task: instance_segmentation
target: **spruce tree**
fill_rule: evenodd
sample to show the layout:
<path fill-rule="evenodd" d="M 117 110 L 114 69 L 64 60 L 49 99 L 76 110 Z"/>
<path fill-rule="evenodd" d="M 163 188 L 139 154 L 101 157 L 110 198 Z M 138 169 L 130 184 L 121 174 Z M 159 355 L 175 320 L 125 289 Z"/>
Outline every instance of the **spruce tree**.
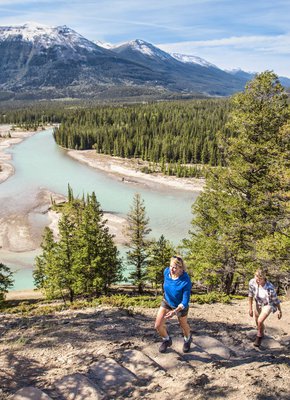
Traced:
<path fill-rule="evenodd" d="M 36 288 L 44 290 L 45 293 L 48 298 L 53 298 L 62 295 L 59 285 L 58 280 L 58 269 L 55 256 L 56 254 L 56 243 L 55 243 L 52 230 L 48 227 L 45 227 L 43 237 L 41 244 L 42 254 L 35 258 L 35 266 L 33 274 L 34 281 Z"/>
<path fill-rule="evenodd" d="M 113 237 L 106 226 L 102 211 L 94 193 L 85 199 L 75 199 L 71 188 L 69 186 L 69 202 L 61 208 L 62 214 L 59 223 L 59 240 L 55 241 L 51 230 L 46 228 L 41 246 L 43 251 L 41 255 L 36 258 L 36 265 L 34 273 L 34 279 L 37 287 L 43 289 L 47 297 L 53 298 L 62 296 L 64 300 L 68 296 L 72 303 L 77 295 L 98 295 L 107 292 L 109 286 L 121 279 L 121 264 L 116 246 L 113 241 Z"/>
<path fill-rule="evenodd" d="M 82 213 L 81 220 L 76 233 L 76 238 L 78 251 L 76 256 L 77 260 L 78 269 L 82 278 L 83 292 L 89 294 L 97 294 L 107 292 L 109 286 L 113 283 L 115 283 L 121 279 L 121 272 L 122 268 L 117 249 L 113 241 L 113 235 L 111 235 L 103 217 L 103 212 L 97 200 L 94 192 L 87 196 L 84 209 Z"/>
<path fill-rule="evenodd" d="M 217 169 L 209 173 L 205 189 L 193 206 L 192 230 L 189 239 L 185 241 L 193 274 L 195 278 L 203 281 L 209 288 L 217 287 L 229 294 L 233 290 L 235 283 L 245 279 L 257 266 L 272 268 L 272 260 L 266 247 L 273 242 L 273 237 L 286 237 L 289 226 L 289 137 L 282 132 L 289 116 L 287 99 L 276 75 L 271 72 L 266 72 L 256 76 L 247 86 L 244 93 L 240 93 L 232 98 L 232 110 L 227 128 L 231 133 L 230 137 L 222 136 L 219 144 L 223 149 L 226 167 Z"/>
<path fill-rule="evenodd" d="M 152 285 L 155 290 L 155 293 L 157 296 L 158 288 L 163 286 L 163 272 L 165 267 L 169 265 L 170 259 L 175 252 L 174 247 L 172 243 L 165 239 L 164 235 L 161 235 L 158 240 L 152 240 L 148 251 L 149 255 L 147 271 L 147 279 Z"/>
<path fill-rule="evenodd" d="M 70 302 L 73 302 L 76 294 L 80 294 L 81 292 L 80 277 L 78 273 L 77 257 L 76 257 L 78 245 L 76 241 L 76 234 L 77 226 L 75 223 L 73 214 L 64 213 L 59 222 L 59 229 L 60 239 L 57 245 L 57 250 L 55 260 L 57 268 L 56 276 L 57 276 L 58 283 L 62 293 L 67 292 L 69 295 Z"/>
<path fill-rule="evenodd" d="M 127 253 L 127 262 L 132 265 L 134 269 L 130 274 L 130 278 L 135 286 L 137 285 L 139 293 L 143 292 L 146 276 L 146 272 L 148 257 L 148 252 L 149 240 L 145 238 L 150 232 L 149 223 L 149 219 L 146 215 L 145 205 L 139 193 L 136 193 L 133 199 L 133 203 L 127 218 L 128 222 L 126 230 L 126 235 L 128 239 L 127 245 L 130 249 Z"/>
<path fill-rule="evenodd" d="M 4 299 L 5 293 L 9 291 L 7 290 L 12 287 L 14 282 L 13 276 L 13 272 L 11 271 L 9 267 L 8 267 L 2 263 L 0 263 L 0 304 Z"/>

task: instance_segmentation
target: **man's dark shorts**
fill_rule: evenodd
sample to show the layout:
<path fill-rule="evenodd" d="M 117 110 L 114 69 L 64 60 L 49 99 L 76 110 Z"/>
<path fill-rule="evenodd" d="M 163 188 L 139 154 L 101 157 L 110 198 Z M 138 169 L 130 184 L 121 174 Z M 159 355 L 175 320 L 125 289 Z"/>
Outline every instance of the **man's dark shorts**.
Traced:
<path fill-rule="evenodd" d="M 187 316 L 189 309 L 189 307 L 187 307 L 182 310 L 177 312 L 177 317 L 182 317 Z M 161 306 L 162 307 L 168 310 L 174 310 L 175 308 L 170 306 L 163 297 L 162 301 Z"/>

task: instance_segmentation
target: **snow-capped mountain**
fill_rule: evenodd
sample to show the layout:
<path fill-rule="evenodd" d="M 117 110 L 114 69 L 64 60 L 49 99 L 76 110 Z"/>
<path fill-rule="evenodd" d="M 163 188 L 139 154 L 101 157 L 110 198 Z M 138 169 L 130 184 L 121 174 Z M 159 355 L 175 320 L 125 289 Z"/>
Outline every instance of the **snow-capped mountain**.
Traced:
<path fill-rule="evenodd" d="M 188 56 L 187 61 L 191 57 L 191 62 L 185 62 L 185 56 L 174 57 L 170 54 L 147 42 L 138 39 L 118 46 L 114 46 L 111 50 L 124 58 L 142 65 L 156 72 L 158 71 L 162 77 L 168 81 L 168 89 L 188 92 L 195 91 L 206 94 L 224 96 L 243 89 L 244 85 L 239 79 L 232 76 L 224 71 L 205 61 L 205 59 L 202 63 L 201 59 L 195 58 L 197 62 L 193 62 L 194 57 Z"/>
<path fill-rule="evenodd" d="M 53 46 L 65 46 L 69 47 L 73 50 L 80 48 L 90 51 L 98 51 L 102 52 L 101 48 L 85 38 L 76 32 L 66 26 L 62 26 L 52 27 L 44 25 L 40 25 L 35 23 L 27 23 L 21 26 L 16 26 L 2 27 L 0 30 L 0 41 L 19 40 L 34 44 L 34 46 L 40 49 L 47 49 Z"/>
<path fill-rule="evenodd" d="M 112 46 L 99 42 L 95 43 L 85 38 L 66 26 L 50 27 L 32 23 L 28 23 L 21 26 L 0 27 L 0 98 L 7 96 L 43 98 L 54 97 L 99 97 L 106 98 L 130 96 L 138 96 L 147 93 L 159 96 L 175 93 L 218 95 L 222 96 L 231 94 L 238 90 L 242 90 L 244 86 L 244 80 L 227 73 L 199 59 L 190 57 L 191 62 L 185 61 L 184 55 L 182 60 L 169 54 L 150 43 L 138 39 L 116 46 Z"/>
<path fill-rule="evenodd" d="M 112 47 L 112 48 L 115 52 L 124 54 L 126 52 L 130 51 L 134 53 L 138 52 L 142 55 L 150 57 L 153 59 L 159 59 L 165 61 L 170 60 L 171 58 L 170 54 L 169 54 L 149 43 L 145 41 L 138 39 L 137 39 L 118 45 Z"/>
<path fill-rule="evenodd" d="M 170 53 L 171 56 L 177 60 L 184 63 L 188 63 L 197 64 L 205 67 L 209 67 L 218 68 L 218 67 L 202 58 L 192 55 L 188 55 L 177 53 Z"/>
<path fill-rule="evenodd" d="M 94 43 L 100 47 L 107 49 L 111 49 L 115 46 L 113 44 L 105 42 L 98 40 L 94 41 Z"/>
<path fill-rule="evenodd" d="M 230 69 L 224 70 L 228 73 L 234 76 L 236 76 L 247 79 L 248 80 L 253 78 L 256 73 L 254 72 L 245 71 L 239 68 L 233 68 L 235 69 Z"/>
<path fill-rule="evenodd" d="M 0 93 L 6 92 L 23 93 L 24 98 L 28 92 L 35 96 L 51 96 L 55 97 L 62 96 L 84 97 L 93 96 L 98 92 L 102 92 L 110 87 L 118 88 L 130 85 L 142 85 L 147 84 L 153 86 L 156 80 L 156 76 L 143 67 L 120 57 L 115 53 L 92 42 L 65 26 L 53 27 L 31 24 L 26 24 L 22 26 L 0 27 Z"/>

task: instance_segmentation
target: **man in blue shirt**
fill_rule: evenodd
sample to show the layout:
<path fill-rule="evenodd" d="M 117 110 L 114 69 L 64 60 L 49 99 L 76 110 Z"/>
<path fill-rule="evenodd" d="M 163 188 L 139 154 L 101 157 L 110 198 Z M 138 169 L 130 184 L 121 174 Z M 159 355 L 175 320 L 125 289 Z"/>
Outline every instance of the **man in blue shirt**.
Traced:
<path fill-rule="evenodd" d="M 161 353 L 166 352 L 167 348 L 172 345 L 172 340 L 168 334 L 166 327 L 166 320 L 172 318 L 175 314 L 178 318 L 179 324 L 183 332 L 184 337 L 183 352 L 187 352 L 190 350 L 191 338 L 190 329 L 187 318 L 188 313 L 191 289 L 192 285 L 189 276 L 185 270 L 185 266 L 182 258 L 178 256 L 172 256 L 170 263 L 170 267 L 167 267 L 164 271 L 164 296 L 155 321 L 155 328 L 161 336 L 163 341 L 159 349 Z"/>

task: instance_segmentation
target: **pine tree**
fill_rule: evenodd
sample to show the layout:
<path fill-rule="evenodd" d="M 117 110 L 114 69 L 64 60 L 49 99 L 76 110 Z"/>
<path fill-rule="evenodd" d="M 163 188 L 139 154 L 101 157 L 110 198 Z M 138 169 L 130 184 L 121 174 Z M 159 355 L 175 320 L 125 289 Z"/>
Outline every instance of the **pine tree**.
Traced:
<path fill-rule="evenodd" d="M 59 240 L 55 241 L 51 230 L 46 227 L 42 244 L 42 254 L 36 258 L 36 265 L 34 273 L 34 279 L 37 287 L 43 289 L 49 298 L 61 297 L 65 300 L 68 294 L 71 303 L 77 295 L 95 295 L 107 292 L 109 286 L 121 279 L 121 264 L 116 246 L 103 218 L 103 213 L 94 193 L 80 200 L 73 197 L 73 192 L 69 186 L 69 201 L 62 209 L 62 216 L 59 222 Z"/>
<path fill-rule="evenodd" d="M 266 256 L 266 247 L 273 235 L 286 236 L 289 225 L 289 137 L 282 133 L 289 114 L 286 97 L 276 75 L 269 71 L 256 76 L 256 78 L 248 84 L 244 93 L 238 94 L 232 98 L 232 110 L 227 128 L 232 132 L 230 137 L 223 136 L 219 146 L 223 146 L 226 168 L 218 168 L 208 176 L 206 187 L 193 207 L 194 220 L 190 239 L 184 242 L 189 251 L 190 262 L 195 278 L 201 280 L 211 288 L 218 286 L 227 293 L 231 292 L 238 281 L 245 278 L 257 266 L 270 266 L 272 260 Z"/>
<path fill-rule="evenodd" d="M 96 294 L 106 292 L 111 284 L 115 283 L 121 279 L 121 263 L 119 259 L 119 254 L 113 241 L 113 237 L 106 226 L 106 221 L 103 217 L 103 212 L 97 200 L 95 193 L 93 191 L 92 195 L 88 195 L 82 215 L 81 220 L 76 233 L 76 240 L 78 244 L 77 259 L 78 268 L 83 279 L 83 293 Z"/>
<path fill-rule="evenodd" d="M 4 299 L 5 294 L 8 290 L 8 289 L 12 287 L 14 282 L 13 276 L 13 272 L 11 271 L 9 267 L 8 267 L 2 263 L 0 263 L 0 304 Z"/>
<path fill-rule="evenodd" d="M 155 290 L 155 294 L 157 295 L 158 287 L 162 287 L 163 283 L 163 273 L 165 266 L 169 265 L 170 259 L 175 252 L 174 247 L 172 243 L 165 239 L 164 235 L 161 235 L 158 240 L 152 240 L 148 251 L 149 255 L 148 265 L 147 270 L 147 277 L 148 281 L 152 284 Z"/>
<path fill-rule="evenodd" d="M 36 257 L 35 262 L 35 267 L 33 273 L 34 281 L 35 285 L 38 289 L 42 289 L 45 293 L 47 298 L 61 297 L 65 298 L 65 294 L 62 289 L 59 278 L 59 266 L 56 257 L 56 253 L 57 245 L 54 239 L 52 230 L 50 228 L 46 227 L 44 231 L 43 238 L 41 245 L 42 250 L 42 254 Z"/>
<path fill-rule="evenodd" d="M 81 292 L 80 277 L 78 273 L 77 256 L 76 258 L 78 244 L 75 239 L 76 237 L 77 224 L 75 222 L 75 216 L 71 213 L 64 213 L 59 222 L 59 231 L 60 239 L 57 245 L 57 250 L 55 260 L 57 267 L 56 275 L 61 293 L 68 292 L 70 302 L 73 302 L 76 294 L 80 294 Z"/>
<path fill-rule="evenodd" d="M 136 193 L 133 199 L 133 204 L 129 213 L 128 214 L 128 225 L 126 231 L 126 235 L 128 239 L 127 245 L 130 249 L 127 253 L 127 259 L 129 264 L 133 265 L 134 271 L 130 275 L 130 279 L 132 279 L 133 283 L 138 286 L 138 292 L 142 294 L 145 283 L 149 241 L 146 237 L 150 232 L 149 223 L 149 219 L 146 215 L 146 212 L 144 202 L 141 198 L 140 194 Z"/>

